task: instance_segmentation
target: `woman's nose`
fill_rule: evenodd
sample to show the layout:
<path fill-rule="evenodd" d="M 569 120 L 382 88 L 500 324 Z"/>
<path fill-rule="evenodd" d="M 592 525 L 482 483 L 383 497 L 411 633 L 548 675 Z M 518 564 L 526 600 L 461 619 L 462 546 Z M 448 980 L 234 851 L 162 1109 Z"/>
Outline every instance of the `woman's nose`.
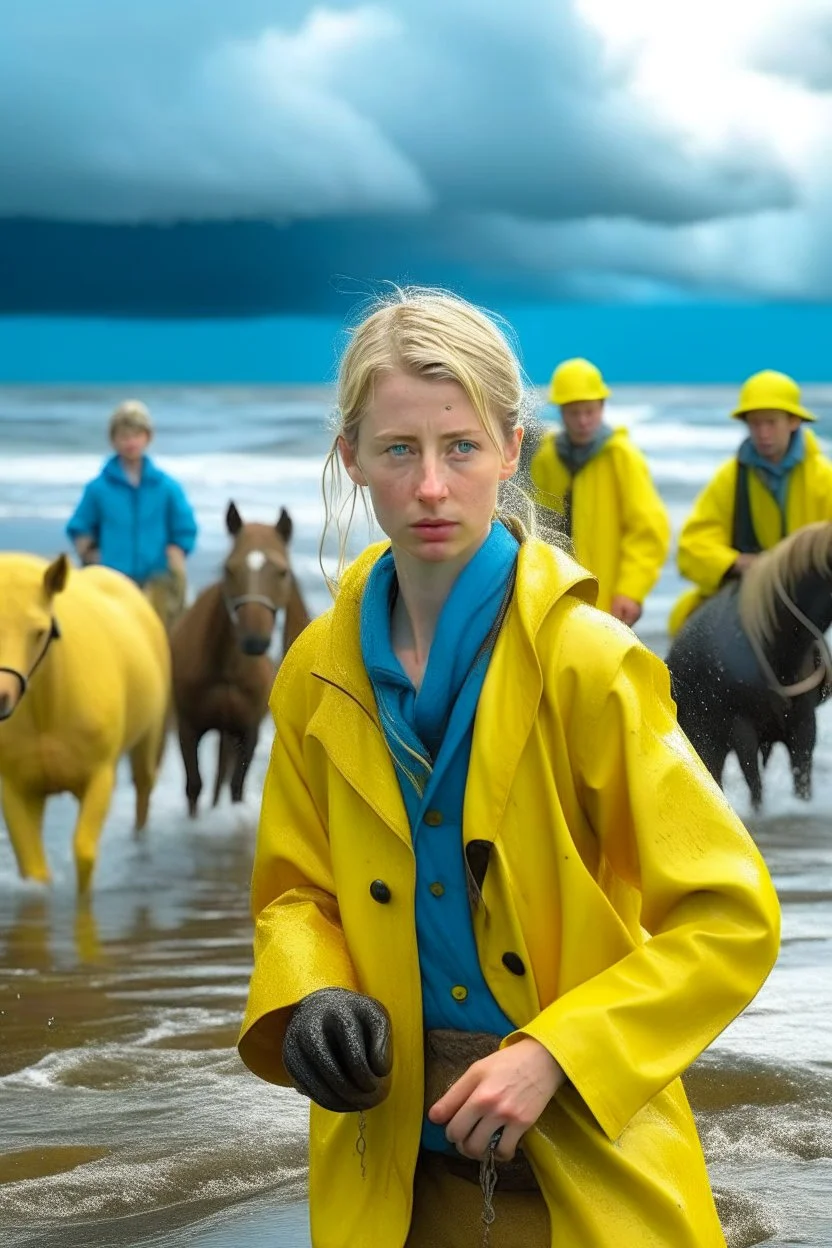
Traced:
<path fill-rule="evenodd" d="M 433 499 L 443 497 L 447 491 L 447 484 L 445 474 L 440 465 L 435 459 L 425 457 L 422 462 L 422 467 L 418 487 L 420 497 Z"/>

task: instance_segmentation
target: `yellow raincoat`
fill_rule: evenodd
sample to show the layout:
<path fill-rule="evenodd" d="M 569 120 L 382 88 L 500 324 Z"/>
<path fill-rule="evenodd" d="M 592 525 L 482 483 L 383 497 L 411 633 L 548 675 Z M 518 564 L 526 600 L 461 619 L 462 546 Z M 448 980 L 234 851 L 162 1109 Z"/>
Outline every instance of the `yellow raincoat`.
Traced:
<path fill-rule="evenodd" d="M 732 545 L 735 500 L 737 481 L 737 459 L 733 458 L 720 466 L 712 480 L 699 495 L 680 533 L 677 560 L 681 575 L 696 584 L 678 599 L 671 612 L 669 630 L 674 635 L 694 609 L 719 589 L 725 575 L 740 553 Z M 749 499 L 755 533 L 761 546 L 767 550 L 803 526 L 818 521 L 832 521 L 832 463 L 823 454 L 815 435 L 804 426 L 805 458 L 790 472 L 786 503 L 786 529 L 784 533 L 779 506 L 753 470 L 749 474 Z"/>
<path fill-rule="evenodd" d="M 550 1211 L 553 1248 L 715 1248 L 723 1242 L 695 1126 L 678 1076 L 755 995 L 772 965 L 778 949 L 779 909 L 760 853 L 676 725 L 666 667 L 622 625 L 588 605 L 595 593 L 591 578 L 562 552 L 530 539 L 519 552 L 517 587 L 487 670 L 475 724 L 462 830 L 467 853 L 474 840 L 491 850 L 473 925 L 482 970 L 499 1005 L 524 1033 L 544 1043 L 570 1079 L 523 1141 Z M 253 877 L 255 963 L 239 1046 L 245 1064 L 266 1080 L 289 1084 L 280 1054 L 290 1010 L 307 994 L 329 985 L 362 991 L 384 1002 L 392 1020 L 394 1064 L 390 1096 L 366 1115 L 366 1177 L 362 1180 L 357 1118 L 310 1107 L 310 1211 L 314 1248 L 403 1248 L 408 1232 L 423 1110 L 422 1003 L 414 917 L 415 861 L 406 813 L 361 656 L 358 615 L 363 584 L 383 545 L 367 550 L 346 574 L 334 608 L 308 627 L 284 659 L 271 701 L 277 728 L 264 796 Z M 382 879 L 391 893 L 386 905 L 374 900 L 369 887 Z M 502 960 L 507 951 L 519 956 L 526 973 L 512 974 Z"/>
<path fill-rule="evenodd" d="M 554 432 L 546 435 L 531 460 L 530 473 L 537 503 L 563 514 L 565 496 L 572 487 L 572 538 L 576 560 L 598 579 L 597 607 L 608 612 L 613 596 L 622 594 L 642 604 L 658 579 L 670 547 L 669 517 L 652 481 L 645 456 L 631 443 L 627 430 L 619 427 L 574 479 L 557 454 Z"/>

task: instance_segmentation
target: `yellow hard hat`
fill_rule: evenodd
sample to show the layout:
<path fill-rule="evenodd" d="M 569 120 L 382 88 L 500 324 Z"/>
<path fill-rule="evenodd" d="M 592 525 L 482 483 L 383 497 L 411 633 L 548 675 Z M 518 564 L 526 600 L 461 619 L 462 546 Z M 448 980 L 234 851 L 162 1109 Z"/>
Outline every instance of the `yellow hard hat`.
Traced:
<path fill-rule="evenodd" d="M 598 368 L 586 359 L 574 358 L 563 362 L 554 370 L 550 387 L 550 399 L 553 404 L 560 406 L 570 403 L 606 399 L 610 393 Z"/>
<path fill-rule="evenodd" d="M 764 370 L 753 375 L 744 382 L 741 388 L 738 406 L 731 414 L 733 418 L 741 419 L 750 412 L 766 410 L 773 411 L 780 411 L 796 416 L 805 421 L 815 421 L 816 417 L 800 404 L 801 395 L 799 385 L 788 375 L 772 370 Z"/>

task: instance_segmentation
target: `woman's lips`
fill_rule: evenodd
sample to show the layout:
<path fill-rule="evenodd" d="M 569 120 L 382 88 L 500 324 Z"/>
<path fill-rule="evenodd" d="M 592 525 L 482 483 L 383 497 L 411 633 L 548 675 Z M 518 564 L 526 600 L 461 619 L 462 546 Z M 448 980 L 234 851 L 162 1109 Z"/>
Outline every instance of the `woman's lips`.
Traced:
<path fill-rule="evenodd" d="M 415 523 L 412 527 L 424 540 L 436 542 L 447 539 L 457 527 L 456 522 L 448 521 L 424 521 Z"/>

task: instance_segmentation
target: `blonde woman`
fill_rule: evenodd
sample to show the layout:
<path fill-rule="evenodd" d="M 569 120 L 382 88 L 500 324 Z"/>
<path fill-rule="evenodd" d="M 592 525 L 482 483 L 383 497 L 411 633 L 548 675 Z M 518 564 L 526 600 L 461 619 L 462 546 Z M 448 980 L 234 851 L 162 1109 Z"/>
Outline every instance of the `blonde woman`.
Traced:
<path fill-rule="evenodd" d="M 450 295 L 416 290 L 381 303 L 357 326 L 340 365 L 338 434 L 328 466 L 369 499 L 388 541 L 369 548 L 342 574 L 332 609 L 310 625 L 285 658 L 271 701 L 277 730 L 264 795 L 253 879 L 255 963 L 239 1048 L 254 1073 L 310 1096 L 310 1218 L 314 1248 L 608 1247 L 703 1248 L 724 1244 L 693 1119 L 678 1076 L 757 993 L 778 952 L 779 910 L 766 868 L 750 838 L 676 726 L 666 669 L 626 627 L 594 608 L 595 580 L 560 549 L 534 539 L 500 501 L 520 457 L 524 388 L 513 350 L 489 316 Z"/>

